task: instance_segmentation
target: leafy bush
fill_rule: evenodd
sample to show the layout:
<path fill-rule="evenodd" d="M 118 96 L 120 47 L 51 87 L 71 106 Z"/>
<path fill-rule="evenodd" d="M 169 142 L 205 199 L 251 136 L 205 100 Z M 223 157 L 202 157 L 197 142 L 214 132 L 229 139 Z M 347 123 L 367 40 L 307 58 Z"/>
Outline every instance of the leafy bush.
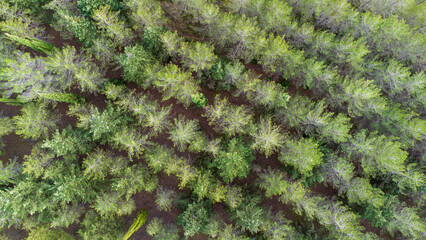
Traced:
<path fill-rule="evenodd" d="M 191 96 L 191 97 L 194 104 L 199 107 L 203 107 L 207 105 L 208 104 L 208 100 L 202 93 L 198 93 Z"/>

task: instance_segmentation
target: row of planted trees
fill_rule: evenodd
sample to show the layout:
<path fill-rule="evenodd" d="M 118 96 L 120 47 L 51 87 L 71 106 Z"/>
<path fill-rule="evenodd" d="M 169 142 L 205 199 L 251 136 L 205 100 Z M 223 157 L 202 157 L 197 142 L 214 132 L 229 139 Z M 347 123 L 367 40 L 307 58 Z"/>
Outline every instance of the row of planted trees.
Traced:
<path fill-rule="evenodd" d="M 384 72 L 392 64 L 402 70 L 402 65 L 394 60 L 385 59 L 380 62 L 365 54 L 376 51 L 376 40 L 347 37 L 316 30 L 308 23 L 298 24 L 290 5 L 277 1 L 229 1 L 220 5 L 205 1 L 178 1 L 174 4 L 149 1 L 110 2 L 102 4 L 91 1 L 78 1 L 77 7 L 74 3 L 52 1 L 42 8 L 59 19 L 54 27 L 76 37 L 83 43 L 84 53 L 78 53 L 74 47 L 54 48 L 36 40 L 43 37 L 31 18 L 35 13 L 6 3 L 2 5 L 2 30 L 10 34 L 3 42 L 2 51 L 6 57 L 1 63 L 1 79 L 4 101 L 18 104 L 38 100 L 24 105 L 19 116 L 2 119 L 1 137 L 13 131 L 24 138 L 41 139 L 21 164 L 15 161 L 2 166 L 3 225 L 23 226 L 30 231 L 30 236 L 49 232 L 48 228 L 35 226 L 45 224 L 51 228 L 67 227 L 84 214 L 79 234 L 84 239 L 112 237 L 117 239 L 124 234 L 122 225 L 113 218 L 131 214 L 136 208 L 135 193 L 156 191 L 156 203 L 160 210 L 171 210 L 176 193 L 165 186 L 159 186 L 157 174 L 161 171 L 177 177 L 180 188 L 189 189 L 194 196 L 181 200 L 182 214 L 177 218 L 187 238 L 201 232 L 217 239 L 246 239 L 250 236 L 261 236 L 266 239 L 302 239 L 306 236 L 281 214 L 261 207 L 262 189 L 266 197 L 279 196 L 279 201 L 292 206 L 295 212 L 310 222 L 317 221 L 328 231 L 331 238 L 346 239 L 376 239 L 375 233 L 364 233 L 359 221 L 359 215 L 396 236 L 421 238 L 425 228 L 418 211 L 398 201 L 398 194 L 406 194 L 414 200 L 424 185 L 424 175 L 418 167 L 419 157 L 407 164 L 407 155 L 417 153 L 424 137 L 424 122 L 419 115 L 391 102 L 400 101 L 403 105 L 421 109 L 421 89 L 422 71 L 412 77 L 407 69 L 403 80 L 415 85 L 404 85 L 404 91 L 410 91 L 411 102 L 395 97 L 393 89 L 389 90 L 386 75 L 373 83 L 357 77 L 378 76 L 367 72 L 368 64 L 378 64 L 377 72 Z M 156 88 L 162 95 L 162 100 L 175 99 L 186 108 L 194 105 L 202 108 L 203 114 L 195 119 L 176 113 L 173 106 L 159 103 L 150 95 L 104 79 L 103 74 L 107 69 L 118 65 L 123 68 L 123 79 L 136 83 L 145 90 Z M 276 169 L 254 170 L 259 180 L 243 187 L 234 184 L 250 175 L 255 151 L 269 157 L 278 152 L 278 159 L 294 178 Z M 205 41 L 190 40 L 163 27 L 170 26 L 170 11 L 174 21 L 187 13 L 187 23 L 193 24 Z M 176 227 L 155 217 L 147 227 L 147 232 L 156 239 L 178 239 L 179 235 Z M 110 100 L 104 109 L 86 102 L 77 95 L 66 92 L 77 84 L 84 91 L 105 95 Z M 313 90 L 315 98 L 290 94 L 278 81 L 281 75 Z M 56 101 L 70 103 L 67 115 L 77 118 L 76 126 L 58 130 L 59 114 L 54 110 Z M 243 95 L 246 105 L 232 104 L 232 98 L 217 95 L 208 102 L 201 84 L 217 89 L 232 91 L 235 96 Z M 332 200 L 307 189 L 312 181 L 328 184 L 339 191 L 340 200 Z M 212 210 L 212 204 L 225 203 L 236 226 L 227 224 Z M 247 62 L 256 60 L 275 81 L 264 79 L 237 59 Z M 42 51 L 47 55 L 34 57 L 27 53 L 12 51 L 15 47 L 10 41 Z M 355 125 L 347 115 L 375 124 L 366 130 Z M 200 126 L 200 119 L 214 126 L 215 133 L 206 134 Z M 155 138 L 164 134 L 168 137 L 176 151 Z M 335 65 L 351 67 L 349 74 L 339 72 Z M 299 12 L 298 4 L 311 4 L 303 0 L 292 5 Z M 109 148 L 124 151 L 125 155 L 114 154 Z M 58 234 L 72 238 L 59 230 L 51 230 L 52 234 Z M 323 27 L 323 22 L 315 18 L 313 24 Z M 380 88 L 391 98 L 381 97 Z M 229 58 L 218 57 L 225 52 Z M 406 64 L 408 59 L 396 58 Z M 389 191 L 388 184 L 397 185 Z"/>

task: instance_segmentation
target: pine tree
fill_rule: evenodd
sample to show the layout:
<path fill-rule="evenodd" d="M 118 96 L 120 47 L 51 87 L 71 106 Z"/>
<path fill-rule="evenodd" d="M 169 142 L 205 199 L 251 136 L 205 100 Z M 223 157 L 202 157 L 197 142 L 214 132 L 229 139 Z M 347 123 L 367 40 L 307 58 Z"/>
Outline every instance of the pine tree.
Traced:
<path fill-rule="evenodd" d="M 73 129 L 71 126 L 68 126 L 60 132 L 57 128 L 56 131 L 53 135 L 51 139 L 46 139 L 43 143 L 42 147 L 50 149 L 54 153 L 58 156 L 64 156 L 85 153 L 90 150 L 93 146 L 92 138 L 88 132 L 78 128 Z"/>
<path fill-rule="evenodd" d="M 88 153 L 86 158 L 84 158 L 82 166 L 84 170 L 84 175 L 94 180 L 103 180 L 109 175 L 115 175 L 124 170 L 127 164 L 127 160 L 122 157 L 114 156 L 113 152 L 103 150 L 97 147 L 92 153 Z"/>
<path fill-rule="evenodd" d="M 61 239 L 68 240 L 72 240 L 76 239 L 73 236 L 66 232 L 61 229 L 52 229 L 46 226 L 39 226 L 39 227 L 32 229 L 30 229 L 28 236 L 26 239 L 29 240 L 36 240 L 40 239 L 51 240 Z"/>
<path fill-rule="evenodd" d="M 255 233 L 260 231 L 262 227 L 264 221 L 265 215 L 264 210 L 258 206 L 260 202 L 260 198 L 253 198 L 247 197 L 239 207 L 234 211 L 231 219 L 234 219 L 237 225 L 241 226 L 242 232 L 247 230 L 251 233 Z"/>
<path fill-rule="evenodd" d="M 164 23 L 165 19 L 165 15 L 161 7 L 160 3 L 151 0 L 147 1 L 130 0 L 125 3 L 130 9 L 132 9 L 130 17 L 134 22 L 133 27 L 137 30 L 142 30 L 145 26 L 150 25 L 158 25 Z"/>
<path fill-rule="evenodd" d="M 37 145 L 32 148 L 31 153 L 30 155 L 25 155 L 24 158 L 25 160 L 23 164 L 23 173 L 26 174 L 34 176 L 36 178 L 40 177 L 44 174 L 45 168 L 47 168 L 53 161 L 54 163 L 55 154 L 46 150 L 42 149 L 40 145 Z"/>
<path fill-rule="evenodd" d="M 243 138 L 231 138 L 226 144 L 223 148 L 213 160 L 212 166 L 215 166 L 219 171 L 218 173 L 226 183 L 232 182 L 236 178 L 240 179 L 245 178 L 248 174 L 251 168 L 251 163 L 255 158 L 252 153 L 252 151 L 248 143 L 244 142 Z"/>
<path fill-rule="evenodd" d="M 178 224 L 182 225 L 184 232 L 185 237 L 191 237 L 198 233 L 202 231 L 208 223 L 210 218 L 211 210 L 207 204 L 203 202 L 195 202 L 189 204 L 185 210 L 179 215 L 177 220 Z"/>
<path fill-rule="evenodd" d="M 101 195 L 98 195 L 96 201 L 91 205 L 97 212 L 100 215 L 104 218 L 108 219 L 108 218 L 112 219 L 118 216 L 129 215 L 137 208 L 133 199 L 124 199 L 119 192 L 108 192 Z"/>
<path fill-rule="evenodd" d="M 22 115 L 16 116 L 13 119 L 14 123 L 16 126 L 15 134 L 21 135 L 25 138 L 30 138 L 36 140 L 42 138 L 47 138 L 50 134 L 54 128 L 56 128 L 61 116 L 54 112 L 49 109 L 50 107 L 48 104 L 40 102 L 33 102 L 25 105 L 21 110 Z"/>
<path fill-rule="evenodd" d="M 200 139 L 202 142 L 206 142 L 204 134 L 200 131 L 200 127 L 197 119 L 190 120 L 186 120 L 183 115 L 179 115 L 179 117 L 174 119 L 174 126 L 172 126 L 169 132 L 169 139 L 173 141 L 175 147 L 176 147 L 182 152 L 186 150 L 188 146 L 193 144 Z"/>
<path fill-rule="evenodd" d="M 292 166 L 301 174 L 305 176 L 310 176 L 314 167 L 322 163 L 323 159 L 323 153 L 319 149 L 319 144 L 311 139 L 303 138 L 299 140 L 286 140 L 285 145 L 285 150 L 282 150 L 279 157 L 279 160 L 284 163 Z"/>
<path fill-rule="evenodd" d="M 130 28 L 127 28 L 124 21 L 122 21 L 119 17 L 120 12 L 113 12 L 110 5 L 107 4 L 101 8 L 97 9 L 93 11 L 93 17 L 97 24 L 99 28 L 105 31 L 105 35 L 114 40 L 117 45 L 123 46 L 127 45 L 132 41 L 133 35 Z"/>
<path fill-rule="evenodd" d="M 202 43 L 198 42 L 192 43 L 183 42 L 180 47 L 179 52 L 183 57 L 182 61 L 184 65 L 194 72 L 199 72 L 203 70 L 210 69 L 217 57 L 213 52 L 214 48 L 213 46 L 206 44 Z"/>
<path fill-rule="evenodd" d="M 167 211 L 171 210 L 176 193 L 172 190 L 162 187 L 157 188 L 156 199 L 155 201 L 159 210 L 163 210 Z"/>
<path fill-rule="evenodd" d="M 268 118 L 266 119 L 262 118 L 258 124 L 256 132 L 252 136 L 254 139 L 252 146 L 252 148 L 259 151 L 264 154 L 268 157 L 279 149 L 284 145 L 284 136 L 280 127 L 272 123 L 272 118 Z"/>
<path fill-rule="evenodd" d="M 231 136 L 242 133 L 249 133 L 253 130 L 253 126 L 252 121 L 253 116 L 250 112 L 249 109 L 244 106 L 235 106 L 229 103 L 226 98 L 222 99 L 218 96 L 215 99 L 214 105 L 210 105 L 206 106 L 206 112 L 203 116 L 207 117 L 211 125 L 216 125 L 217 129 Z"/>

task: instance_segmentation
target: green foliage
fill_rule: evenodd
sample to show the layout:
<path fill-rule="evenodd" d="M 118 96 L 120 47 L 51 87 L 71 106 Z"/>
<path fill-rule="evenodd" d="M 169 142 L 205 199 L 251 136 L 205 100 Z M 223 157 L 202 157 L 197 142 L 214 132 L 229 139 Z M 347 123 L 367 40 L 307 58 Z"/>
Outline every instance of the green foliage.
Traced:
<path fill-rule="evenodd" d="M 151 236 L 155 235 L 159 233 L 161 228 L 162 228 L 162 221 L 160 218 L 154 217 L 147 226 L 146 228 L 147 234 Z"/>
<path fill-rule="evenodd" d="M 39 96 L 40 98 L 47 99 L 59 102 L 63 102 L 73 104 L 78 104 L 85 103 L 86 101 L 86 99 L 80 95 L 71 93 L 57 93 L 53 92 L 51 93 L 40 93 Z"/>
<path fill-rule="evenodd" d="M 61 229 L 51 229 L 47 226 L 41 226 L 34 229 L 31 229 L 26 240 L 41 240 L 39 239 L 48 240 L 55 240 L 59 239 L 68 240 L 74 240 L 75 238 Z"/>
<path fill-rule="evenodd" d="M 214 105 L 209 105 L 205 107 L 206 111 L 203 116 L 206 117 L 211 125 L 216 125 L 217 129 L 231 136 L 238 134 L 245 133 L 251 133 L 253 130 L 253 115 L 250 111 L 246 106 L 237 106 L 230 104 L 226 98 L 222 99 L 218 96 L 215 99 Z"/>
<path fill-rule="evenodd" d="M 175 192 L 172 190 L 167 189 L 162 187 L 161 187 L 157 189 L 156 198 L 155 203 L 156 201 L 157 207 L 160 211 L 161 210 L 169 211 L 172 207 L 174 199 L 176 196 Z"/>
<path fill-rule="evenodd" d="M 354 171 L 355 167 L 348 159 L 344 158 L 340 158 L 335 155 L 328 157 L 322 166 L 323 173 L 326 182 L 331 182 L 335 187 L 340 188 L 347 186 L 350 181 L 354 176 Z"/>
<path fill-rule="evenodd" d="M 210 219 L 210 221 L 205 227 L 203 231 L 203 234 L 205 234 L 213 238 L 217 237 L 220 231 L 221 224 L 223 223 L 219 216 L 217 215 L 213 215 Z"/>
<path fill-rule="evenodd" d="M 0 81 L 2 94 L 3 98 L 10 98 L 12 94 L 16 93 L 20 95 L 17 98 L 17 102 L 27 102 L 36 99 L 39 93 L 55 91 L 61 85 L 58 80 L 56 75 L 47 70 L 44 59 L 38 57 L 32 58 L 29 53 L 23 53 L 17 51 L 13 53 L 13 57 L 4 59 L 0 73 Z"/>
<path fill-rule="evenodd" d="M 211 211 L 211 207 L 208 202 L 194 202 L 189 204 L 185 210 L 179 215 L 177 219 L 177 223 L 183 227 L 185 237 L 191 237 L 198 233 L 202 232 L 210 220 Z"/>
<path fill-rule="evenodd" d="M 143 30 L 144 27 L 152 25 L 153 26 L 161 25 L 166 20 L 165 13 L 164 13 L 160 3 L 156 1 L 150 1 L 129 0 L 125 3 L 129 9 L 132 9 L 129 16 L 134 22 L 133 28 L 136 30 Z"/>
<path fill-rule="evenodd" d="M 426 177 L 425 175 L 416 163 L 411 163 L 406 166 L 405 171 L 401 174 L 400 172 L 398 175 L 394 176 L 393 180 L 396 182 L 399 188 L 399 192 L 402 194 L 406 194 L 408 192 L 416 192 L 424 187 L 426 183 Z"/>
<path fill-rule="evenodd" d="M 50 13 L 46 11 L 43 7 L 45 4 L 50 3 L 48 2 L 52 0 L 7 0 L 4 2 L 8 2 L 11 6 L 15 5 L 19 7 L 19 9 L 27 13 L 33 18 L 37 19 L 40 22 L 46 21 L 49 17 Z"/>
<path fill-rule="evenodd" d="M 202 43 L 198 42 L 192 43 L 183 42 L 180 47 L 179 52 L 183 57 L 182 61 L 184 66 L 188 67 L 191 71 L 198 72 L 211 68 L 217 57 L 213 52 L 214 48 L 213 46 L 206 44 Z"/>
<path fill-rule="evenodd" d="M 68 127 L 59 132 L 58 128 L 53 135 L 51 140 L 46 139 L 43 144 L 42 147 L 50 149 L 54 153 L 58 156 L 65 156 L 71 154 L 80 154 L 88 152 L 93 146 L 93 142 L 89 132 L 79 128 L 74 129 L 70 126 L 66 126 Z"/>
<path fill-rule="evenodd" d="M 155 80 L 153 81 L 153 85 L 157 87 L 163 94 L 163 100 L 167 100 L 174 97 L 186 107 L 188 107 L 192 102 L 192 97 L 200 93 L 200 87 L 197 80 L 193 78 L 191 73 L 183 71 L 176 65 L 170 63 L 163 68 L 158 71 L 155 76 Z"/>
<path fill-rule="evenodd" d="M 20 225 L 24 221 L 26 227 L 39 226 L 43 224 L 48 224 L 54 227 L 67 227 L 76 221 L 81 213 L 81 209 L 77 208 L 78 203 L 84 203 L 92 201 L 95 196 L 95 185 L 82 175 L 78 167 L 74 164 L 66 164 L 62 161 L 57 161 L 44 170 L 43 177 L 39 180 L 27 175 L 14 185 L 0 192 L 0 198 L 3 204 L 0 206 L 0 210 L 4 213 L 0 218 L 2 226 L 16 224 Z"/>
<path fill-rule="evenodd" d="M 377 208 L 372 204 L 368 204 L 364 209 L 362 217 L 371 222 L 373 226 L 378 227 L 384 227 L 389 220 L 394 216 L 395 207 L 400 203 L 396 197 L 397 196 L 390 196 L 390 195 L 385 197 L 385 201 L 383 205 L 381 207 Z"/>
<path fill-rule="evenodd" d="M 134 220 L 128 231 L 126 233 L 124 237 L 123 236 L 123 240 L 126 240 L 130 238 L 132 234 L 138 230 L 145 222 L 148 215 L 148 212 L 145 210 L 141 210 L 138 214 L 136 218 Z"/>
<path fill-rule="evenodd" d="M 76 16 L 71 13 L 64 11 L 59 10 L 59 11 L 55 12 L 61 17 L 60 22 L 64 22 L 62 23 L 67 26 L 67 29 L 74 34 L 77 39 L 87 47 L 92 45 L 92 44 L 97 37 L 97 30 L 96 26 L 93 22 L 86 18 L 81 16 Z"/>
<path fill-rule="evenodd" d="M 289 185 L 287 181 L 285 181 L 283 173 L 279 171 L 275 171 L 269 168 L 268 169 L 268 170 L 263 173 L 259 174 L 259 180 L 258 184 L 260 188 L 265 190 L 265 196 L 268 197 L 285 194 L 287 190 L 286 190 Z"/>
<path fill-rule="evenodd" d="M 162 220 L 156 217 L 151 220 L 151 222 L 147 225 L 146 230 L 148 234 L 149 235 L 153 237 L 153 240 L 179 240 L 180 238 L 179 236 L 177 227 L 175 225 L 169 224 L 164 225 Z"/>
<path fill-rule="evenodd" d="M 103 142 L 113 138 L 127 123 L 131 121 L 131 118 L 124 112 L 110 104 L 107 104 L 107 107 L 102 111 L 92 105 L 70 105 L 68 114 L 76 117 L 80 120 L 77 124 L 78 128 L 83 128 L 87 130 L 92 134 L 93 140 L 99 140 Z"/>
<path fill-rule="evenodd" d="M 367 136 L 367 130 L 362 130 L 356 134 L 353 141 L 351 142 L 352 146 L 348 146 L 349 150 L 354 152 L 360 154 L 362 167 L 366 174 L 370 176 L 375 176 L 379 173 L 383 174 L 404 172 L 404 163 L 407 157 L 408 153 L 401 149 L 401 143 L 395 140 L 391 137 L 387 137 L 383 135 L 379 135 L 375 132 Z"/>
<path fill-rule="evenodd" d="M 108 98 L 115 100 L 115 103 L 123 108 L 123 109 L 130 110 L 133 114 L 139 121 L 142 126 L 149 129 L 149 132 L 153 137 L 162 132 L 170 127 L 170 120 L 169 122 L 170 113 L 172 109 L 172 105 L 166 107 L 162 107 L 155 101 L 150 101 L 148 95 L 144 94 L 137 94 L 133 91 L 128 90 L 125 86 L 121 85 L 108 84 L 105 88 L 105 93 Z"/>
<path fill-rule="evenodd" d="M 127 167 L 121 171 L 116 173 L 116 177 L 112 179 L 111 190 L 118 192 L 118 196 L 125 196 L 126 202 L 135 194 L 144 190 L 148 192 L 152 192 L 157 188 L 158 184 L 158 179 L 156 175 L 152 175 L 145 167 L 140 164 L 136 164 Z"/>
<path fill-rule="evenodd" d="M 200 131 L 200 127 L 197 119 L 189 120 L 185 119 L 184 115 L 179 115 L 179 117 L 174 119 L 174 126 L 172 126 L 169 132 L 169 139 L 173 141 L 175 147 L 176 147 L 182 152 L 186 150 L 189 145 L 190 150 L 197 150 L 193 148 L 195 147 L 197 142 L 206 142 L 204 134 Z"/>
<path fill-rule="evenodd" d="M 133 46 L 129 46 L 125 48 L 125 52 L 120 56 L 120 63 L 124 71 L 123 76 L 125 80 L 135 82 L 145 87 L 149 86 L 151 82 L 147 82 L 148 74 L 146 69 L 153 68 L 154 61 L 152 55 L 148 52 L 145 49 L 142 45 L 137 45 Z"/>
<path fill-rule="evenodd" d="M 91 18 L 94 12 L 99 9 L 107 5 L 109 5 L 110 6 L 112 11 L 116 11 L 119 10 L 124 11 L 124 9 L 122 5 L 122 0 L 105 0 L 107 1 L 101 0 L 77 0 L 77 5 L 79 10 L 85 17 L 90 18 Z"/>
<path fill-rule="evenodd" d="M 162 170 L 166 167 L 167 163 L 171 162 L 173 157 L 173 151 L 169 148 L 162 146 L 155 145 L 155 146 L 151 148 L 146 150 L 144 154 L 144 157 L 148 165 L 154 174 L 155 174 Z"/>
<path fill-rule="evenodd" d="M 165 50 L 170 56 L 174 56 L 178 55 L 180 47 L 185 40 L 182 36 L 181 36 L 175 31 L 165 31 L 161 36 L 162 45 L 164 46 Z"/>
<path fill-rule="evenodd" d="M 127 151 L 130 158 L 136 156 L 140 156 L 146 148 L 152 144 L 148 139 L 149 135 L 143 135 L 138 131 L 132 128 L 124 127 L 122 129 L 116 132 L 114 136 L 110 140 L 112 146 L 121 150 Z"/>
<path fill-rule="evenodd" d="M 0 102 L 2 102 L 8 105 L 21 105 L 27 103 L 28 101 L 20 99 L 20 98 L 13 99 L 5 98 L 1 97 L 0 100 Z"/>
<path fill-rule="evenodd" d="M 160 57 L 162 63 L 164 61 L 166 57 L 164 53 L 163 44 L 161 40 L 161 35 L 165 32 L 165 28 L 163 28 L 156 26 L 146 26 L 144 30 L 144 34 L 141 42 L 144 47 L 145 50 L 149 52 L 152 56 L 155 56 Z"/>
<path fill-rule="evenodd" d="M 356 203 L 360 204 L 364 203 L 364 204 L 368 203 L 376 207 L 376 208 L 380 208 L 384 203 L 384 199 L 383 197 L 384 193 L 380 189 L 374 188 L 370 183 L 368 179 L 364 178 L 353 178 L 348 185 L 347 195 L 349 203 Z"/>
<path fill-rule="evenodd" d="M 120 46 L 124 46 L 130 43 L 133 37 L 133 34 L 130 28 L 127 28 L 125 22 L 119 18 L 119 12 L 112 12 L 110 5 L 106 5 L 100 8 L 93 11 L 93 19 L 97 22 L 98 28 L 104 31 L 103 34 L 112 39 L 113 39 L 114 43 Z"/>
<path fill-rule="evenodd" d="M 33 49 L 37 51 L 42 52 L 48 54 L 58 50 L 55 46 L 51 44 L 41 40 L 29 37 L 24 38 L 6 33 L 5 34 L 10 40 L 15 41 L 22 45 L 24 45 Z"/>
<path fill-rule="evenodd" d="M 243 231 L 247 230 L 252 233 L 255 233 L 260 231 L 264 222 L 265 214 L 263 209 L 258 206 L 260 202 L 260 198 L 253 198 L 249 197 L 244 200 L 240 206 L 236 209 L 232 216 L 232 219 L 236 220 L 236 224 L 240 226 Z"/>
<path fill-rule="evenodd" d="M 5 1 L 2 1 L 0 7 L 0 17 L 3 19 L 0 22 L 0 30 L 9 34 L 23 38 L 29 37 L 38 39 L 42 38 L 43 34 L 44 28 L 38 25 L 30 15 L 28 10 L 22 10 L 18 8 L 23 2 L 17 2 L 17 4 L 9 4 Z M 34 9 L 35 5 L 31 3 L 31 8 L 28 9 Z"/>
<path fill-rule="evenodd" d="M 124 224 L 123 219 L 106 219 L 102 218 L 92 210 L 89 210 L 86 214 L 81 224 L 81 228 L 78 231 L 79 235 L 85 240 L 100 240 L 121 239 L 124 235 Z"/>
<path fill-rule="evenodd" d="M 196 180 L 194 180 L 192 185 L 193 193 L 198 196 L 198 200 L 204 199 L 205 198 L 209 196 L 209 190 L 213 187 L 214 179 L 211 172 L 210 171 L 206 171 L 204 172 L 200 172 L 196 178 Z"/>
<path fill-rule="evenodd" d="M 217 239 L 220 240 L 249 240 L 250 238 L 248 236 L 234 228 L 232 224 L 225 224 L 224 228 L 219 232 Z"/>
<path fill-rule="evenodd" d="M 232 186 L 228 185 L 227 187 L 226 185 L 226 193 L 224 201 L 231 209 L 236 209 L 242 203 L 243 199 L 243 193 L 241 188 L 237 186 Z"/>
<path fill-rule="evenodd" d="M 303 138 L 299 140 L 287 140 L 285 144 L 285 150 L 281 151 L 279 158 L 280 161 L 284 163 L 295 167 L 301 174 L 306 176 L 310 176 L 314 167 L 322 163 L 323 157 L 323 153 L 319 149 L 319 144 L 312 139 Z"/>
<path fill-rule="evenodd" d="M 25 105 L 21 110 L 21 115 L 13 117 L 13 120 L 16 127 L 15 133 L 25 138 L 30 138 L 36 140 L 42 138 L 47 138 L 52 130 L 56 128 L 59 120 L 61 116 L 58 114 L 51 111 L 48 104 L 40 102 L 33 102 Z"/>
<path fill-rule="evenodd" d="M 287 239 L 303 239 L 302 234 L 294 228 L 289 220 L 285 218 L 284 214 L 280 211 L 274 214 L 270 211 L 265 214 L 264 224 L 263 222 L 264 236 L 268 239 L 274 240 Z"/>
<path fill-rule="evenodd" d="M 1 116 L 1 113 L 0 115 L 0 137 L 7 135 L 13 132 L 14 131 L 14 127 L 13 122 L 11 118 Z"/>
<path fill-rule="evenodd" d="M 22 168 L 20 164 L 18 163 L 17 158 L 13 158 L 15 159 L 9 159 L 9 163 L 7 164 L 2 161 L 0 163 L 0 186 L 2 185 L 6 186 L 12 183 L 16 183 L 19 177 Z"/>
<path fill-rule="evenodd" d="M 351 116 L 368 116 L 375 113 L 383 113 L 386 107 L 386 100 L 381 97 L 381 93 L 379 89 L 374 85 L 372 81 L 361 79 L 353 81 L 346 78 L 342 84 L 343 92 L 339 93 L 332 97 L 334 97 L 348 103 L 348 111 Z"/>
<path fill-rule="evenodd" d="M 232 182 L 236 178 L 242 179 L 246 177 L 251 169 L 251 163 L 255 158 L 253 154 L 249 143 L 245 142 L 242 138 L 232 138 L 224 144 L 221 150 L 218 154 L 213 160 L 212 165 L 218 169 L 218 173 L 226 183 Z"/>
<path fill-rule="evenodd" d="M 344 142 L 349 138 L 350 138 L 349 131 L 352 125 L 349 118 L 340 113 L 335 118 L 333 114 L 326 109 L 327 106 L 324 101 L 313 102 L 305 96 L 297 96 L 290 99 L 285 109 L 280 109 L 277 114 L 277 119 L 281 120 L 283 124 L 287 124 L 293 127 L 297 126 L 298 130 L 302 131 L 310 135 L 320 134 L 322 138 L 329 139 L 337 143 Z"/>
<path fill-rule="evenodd" d="M 140 213 L 125 235 L 124 222 L 137 207 L 137 199 L 149 191 L 159 210 L 172 211 L 178 193 L 159 184 L 166 173 L 176 180 L 181 193 L 190 195 L 178 218 L 187 239 L 202 233 L 220 240 L 276 239 L 379 239 L 375 234 L 364 229 L 357 214 L 392 237 L 399 239 L 421 239 L 426 231 L 423 219 L 425 199 L 422 194 L 426 183 L 423 160 L 426 123 L 423 119 L 425 101 L 424 46 L 421 11 L 425 4 L 415 0 L 331 0 L 323 1 L 301 0 L 229 0 L 225 1 L 191 0 L 158 1 L 150 0 L 5 0 L 0 5 L 0 56 L 0 104 L 11 118 L 0 117 L 0 137 L 5 136 L 6 144 L 0 141 L 0 148 L 7 147 L 7 156 L 16 155 L 10 162 L 0 162 L 0 226 L 27 230 L 30 239 L 74 239 L 60 228 L 80 225 L 79 239 L 131 239 L 147 218 L 146 212 Z M 145 230 L 155 240 L 180 240 L 179 227 L 154 217 Z M 259 193 L 291 207 L 297 215 L 296 230 L 283 214 L 264 210 L 265 201 Z M 287 173 L 272 166 L 265 170 L 265 163 L 253 165 L 253 175 L 246 181 L 254 160 L 254 151 L 269 158 L 277 154 Z M 325 196 L 310 184 L 324 181 L 326 187 L 335 189 L 339 193 Z M 20 141 L 28 142 L 9 134 L 13 132 L 35 141 L 31 153 Z M 66 122 L 77 120 L 75 127 L 57 128 L 60 119 Z M 51 107 L 62 111 L 68 105 L 70 118 L 61 118 Z M 224 206 L 231 218 L 226 223 L 222 221 Z M 212 104 L 207 102 L 206 93 L 217 96 Z M 213 208 L 220 211 L 212 215 L 212 203 L 222 203 Z M 86 96 L 94 105 L 88 104 L 79 94 Z M 65 46 L 60 49 L 46 42 Z M 199 108 L 188 111 L 192 103 Z M 111 101 L 104 104 L 103 94 Z M 205 119 L 215 131 L 204 125 Z M 104 76 L 118 78 L 109 81 Z M 215 93 L 210 89 L 225 90 Z"/>
<path fill-rule="evenodd" d="M 281 130 L 280 126 L 274 125 L 272 122 L 272 118 L 262 118 L 258 124 L 256 132 L 252 134 L 253 139 L 254 138 L 252 146 L 253 149 L 265 154 L 267 158 L 268 157 L 283 146 L 284 142 L 284 135 Z"/>
<path fill-rule="evenodd" d="M 95 201 L 91 206 L 105 219 L 109 219 L 109 218 L 113 219 L 124 215 L 129 215 L 137 208 L 133 199 L 124 199 L 119 192 L 108 192 L 101 195 L 98 195 Z"/>
<path fill-rule="evenodd" d="M 199 107 L 203 107 L 207 105 L 208 103 L 208 99 L 201 93 L 196 93 L 195 95 L 191 96 L 192 101 L 195 105 Z"/>
<path fill-rule="evenodd" d="M 84 175 L 89 177 L 90 179 L 97 180 L 103 180 L 109 175 L 116 175 L 124 170 L 127 164 L 127 160 L 122 157 L 116 156 L 109 151 L 107 151 L 97 148 L 92 152 L 87 154 L 87 157 L 83 161 L 82 166 L 84 170 Z"/>
<path fill-rule="evenodd" d="M 415 239 L 421 239 L 423 236 L 426 229 L 426 225 L 419 215 L 416 212 L 415 208 L 405 207 L 394 211 L 394 216 L 389 222 L 386 226 L 387 230 L 392 233 L 399 232 L 404 236 Z"/>
<path fill-rule="evenodd" d="M 216 60 L 210 69 L 210 74 L 213 79 L 217 81 L 219 81 L 223 79 L 225 77 L 226 73 L 226 68 L 225 68 L 227 63 L 222 59 L 216 59 Z"/>
<path fill-rule="evenodd" d="M 117 43 L 110 39 L 102 36 L 99 37 L 95 39 L 94 39 L 92 44 L 90 48 L 85 48 L 84 50 L 86 51 L 87 55 L 91 55 L 95 57 L 98 63 L 99 62 L 100 63 L 100 67 L 103 69 L 110 67 L 115 66 L 118 64 L 118 58 L 116 49 L 117 47 Z"/>
<path fill-rule="evenodd" d="M 44 173 L 45 169 L 54 161 L 55 155 L 54 153 L 42 149 L 40 145 L 37 145 L 33 147 L 30 155 L 25 155 L 24 158 L 25 160 L 23 164 L 23 173 L 28 175 L 33 176 L 36 178 L 41 177 Z"/>

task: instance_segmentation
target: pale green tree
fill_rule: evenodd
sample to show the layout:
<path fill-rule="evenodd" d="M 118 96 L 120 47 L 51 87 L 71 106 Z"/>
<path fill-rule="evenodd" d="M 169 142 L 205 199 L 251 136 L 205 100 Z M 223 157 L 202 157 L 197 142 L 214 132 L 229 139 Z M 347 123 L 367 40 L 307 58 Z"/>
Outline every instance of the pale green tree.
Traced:
<path fill-rule="evenodd" d="M 36 140 L 42 138 L 47 138 L 53 130 L 53 129 L 57 128 L 57 125 L 61 117 L 61 115 L 49 109 L 52 108 L 47 103 L 39 102 L 33 102 L 25 105 L 21 110 L 22 115 L 14 116 L 13 120 L 16 127 L 15 133 L 24 137 L 25 138 L 30 138 Z"/>
<path fill-rule="evenodd" d="M 259 152 L 263 153 L 268 157 L 279 149 L 284 145 L 285 136 L 282 131 L 280 126 L 272 123 L 272 118 L 261 118 L 256 131 L 252 136 L 253 138 L 252 148 L 259 151 Z"/>

